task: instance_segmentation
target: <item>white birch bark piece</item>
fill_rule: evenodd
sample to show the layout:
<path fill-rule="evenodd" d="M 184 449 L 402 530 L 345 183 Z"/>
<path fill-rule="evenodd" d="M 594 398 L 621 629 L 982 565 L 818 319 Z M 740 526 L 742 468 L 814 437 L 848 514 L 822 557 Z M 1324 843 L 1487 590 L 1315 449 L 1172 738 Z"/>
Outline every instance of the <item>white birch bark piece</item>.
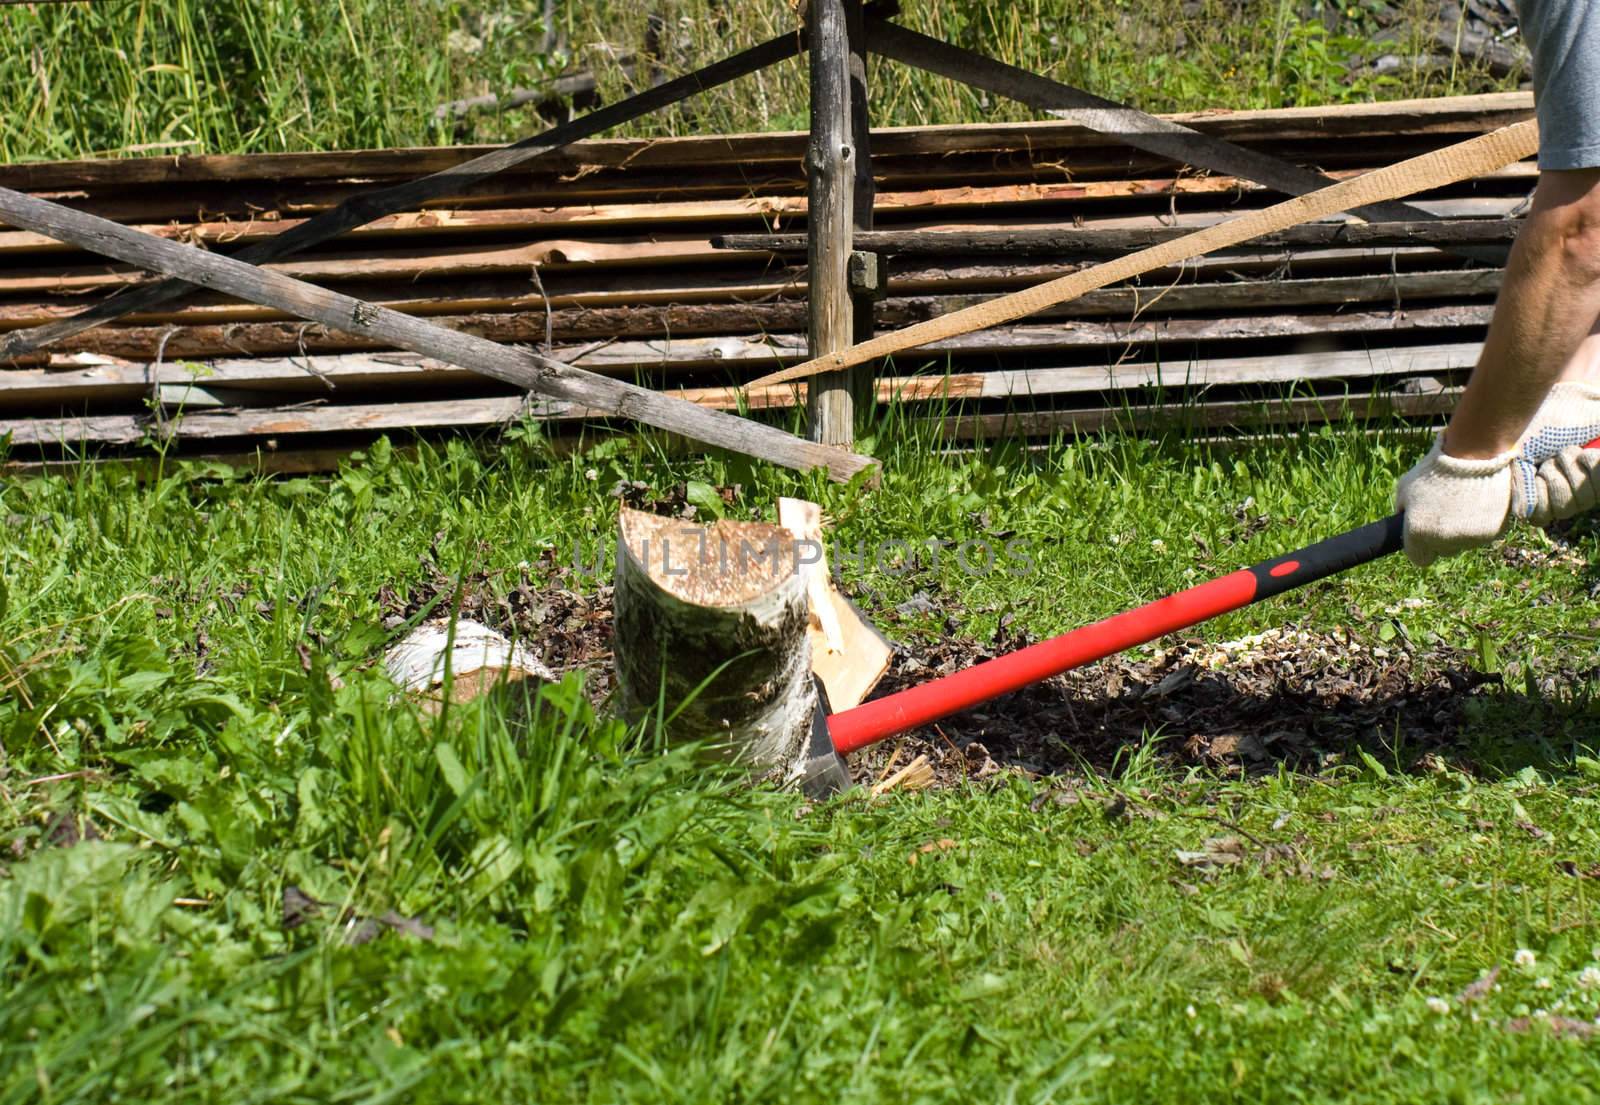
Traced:
<path fill-rule="evenodd" d="M 385 654 L 385 667 L 391 679 L 411 696 L 434 700 L 448 670 L 452 679 L 451 700 L 458 703 L 477 698 L 500 682 L 532 678 L 555 683 L 556 677 L 532 652 L 475 620 L 458 620 L 452 640 L 448 623 L 427 624 L 418 627 Z"/>

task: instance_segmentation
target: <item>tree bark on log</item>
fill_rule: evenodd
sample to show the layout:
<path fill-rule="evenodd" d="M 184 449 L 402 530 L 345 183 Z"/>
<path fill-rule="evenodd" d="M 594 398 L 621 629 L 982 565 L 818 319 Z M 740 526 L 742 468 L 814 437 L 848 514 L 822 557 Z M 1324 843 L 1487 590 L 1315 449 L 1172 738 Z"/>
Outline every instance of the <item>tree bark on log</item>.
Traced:
<path fill-rule="evenodd" d="M 797 564 L 805 551 L 780 526 L 723 519 L 710 526 L 623 509 L 620 516 L 614 595 L 614 654 L 623 711 L 635 720 L 659 707 L 670 742 L 708 740 L 713 751 L 762 775 L 783 779 L 804 763 L 816 699 L 811 674 L 807 592 Z"/>
<path fill-rule="evenodd" d="M 429 713 L 438 713 L 445 701 L 462 704 L 494 692 L 500 687 L 530 678 L 554 684 L 556 676 L 529 650 L 476 621 L 459 618 L 452 627 L 448 620 L 420 626 L 385 653 L 385 668 L 391 678 Z"/>

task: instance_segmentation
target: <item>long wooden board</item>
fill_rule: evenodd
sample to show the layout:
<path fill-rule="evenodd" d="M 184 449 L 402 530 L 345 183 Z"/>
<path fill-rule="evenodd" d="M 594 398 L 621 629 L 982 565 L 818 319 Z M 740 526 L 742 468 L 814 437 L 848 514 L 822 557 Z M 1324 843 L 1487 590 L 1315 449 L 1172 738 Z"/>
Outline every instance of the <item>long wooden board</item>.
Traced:
<path fill-rule="evenodd" d="M 1141 229 L 1114 229 L 1045 227 L 1009 230 L 892 230 L 859 232 L 853 241 L 857 249 L 901 256 L 1039 255 L 1112 256 L 1157 245 L 1182 236 L 1186 228 L 1172 226 Z M 1520 218 L 1361 223 L 1343 221 L 1307 224 L 1254 239 L 1246 246 L 1230 247 L 1230 251 L 1341 246 L 1435 246 L 1457 244 L 1510 244 L 1522 227 Z M 806 235 L 792 234 L 724 234 L 711 237 L 711 246 L 733 252 L 766 251 L 798 255 L 806 250 Z"/>
<path fill-rule="evenodd" d="M 199 155 L 0 164 L 0 186 L 22 191 L 105 189 L 214 183 L 408 180 L 453 169 L 501 149 L 482 145 L 245 155 Z M 1534 108 L 1531 92 L 1506 93 L 1262 110 L 1213 110 L 1159 115 L 1162 120 L 1237 143 L 1325 139 L 1347 135 L 1434 136 L 1445 139 L 1483 132 L 1531 117 Z M 605 170 L 638 172 L 702 168 L 710 164 L 799 163 L 805 149 L 804 131 L 668 138 L 572 140 L 531 166 L 509 170 L 554 178 Z M 882 128 L 873 131 L 873 159 L 930 158 L 970 152 L 1104 148 L 1123 145 L 1114 138 L 1065 121 L 1036 121 Z"/>
<path fill-rule="evenodd" d="M 955 400 L 1030 400 L 1045 397 L 1161 388 L 1182 396 L 1203 389 L 1338 380 L 1356 381 L 1459 374 L 1472 368 L 1482 346 L 1476 342 L 1412 347 L 1391 347 L 1285 356 L 1235 357 L 953 374 L 891 377 L 874 385 L 878 402 L 915 403 Z M 147 413 L 17 419 L 0 423 L 16 445 L 133 445 L 160 431 L 177 440 L 347 432 L 384 432 L 489 427 L 527 416 L 565 423 L 606 417 L 607 412 L 569 403 L 531 403 L 519 396 L 481 397 L 330 405 L 190 411 L 168 417 L 160 428 Z M 664 394 L 711 409 L 787 410 L 805 402 L 805 386 L 776 385 L 743 393 L 733 386 L 674 389 Z M 241 386 L 282 380 L 282 366 L 233 366 L 200 384 Z M 317 366 L 335 382 L 353 378 L 360 365 L 327 363 Z M 185 383 L 185 376 L 164 369 L 157 378 Z M 21 389 L 0 391 L 0 406 Z M 1183 408 L 1191 402 L 1181 397 L 1170 406 Z"/>
<path fill-rule="evenodd" d="M 1449 388 L 1429 394 L 1393 394 L 1370 396 L 1309 397 L 1271 401 L 1213 403 L 1178 408 L 1149 406 L 1112 410 L 1100 409 L 958 414 L 936 420 L 943 438 L 954 441 L 994 440 L 1020 436 L 1032 439 L 1100 433 L 1113 430 L 1151 431 L 1167 428 L 1184 430 L 1289 428 L 1344 421 L 1434 418 L 1450 413 L 1463 389 Z"/>
<path fill-rule="evenodd" d="M 111 360 L 92 354 L 62 354 L 55 368 L 0 371 L 0 410 L 38 409 L 51 404 L 109 404 L 140 401 L 157 385 L 189 386 L 258 395 L 263 402 L 284 395 L 329 398 L 395 387 L 414 394 L 458 387 L 478 378 L 475 373 L 405 351 L 277 357 L 229 357 L 186 363 Z M 1128 358 L 1130 351 L 1173 347 L 1186 364 L 1197 342 L 1213 347 L 1226 343 L 1294 340 L 1347 341 L 1361 337 L 1479 334 L 1487 324 L 1493 307 L 1483 303 L 1353 312 L 1243 314 L 1221 318 L 1146 319 L 1133 323 L 1082 320 L 995 328 L 935 344 L 924 351 L 930 362 L 948 358 L 955 364 L 1021 356 Z M 556 358 L 602 373 L 683 373 L 712 370 L 739 378 L 765 370 L 775 358 L 796 362 L 805 358 L 806 345 L 800 334 L 596 342 L 553 349 Z"/>
<path fill-rule="evenodd" d="M 804 195 L 760 194 L 733 199 L 427 210 L 405 212 L 376 218 L 348 232 L 350 241 L 525 235 L 540 239 L 569 239 L 575 235 L 653 233 L 663 228 L 682 234 L 692 225 L 744 222 L 766 233 L 803 220 L 808 212 Z M 1263 186 L 1225 176 L 1160 175 L 1103 181 L 1028 182 L 986 186 L 967 185 L 882 191 L 875 197 L 875 217 L 893 223 L 976 214 L 986 222 L 1054 208 L 1084 205 L 1097 225 L 1105 222 L 1105 201 L 1160 203 L 1161 216 L 1171 218 L 1174 200 L 1189 197 L 1232 205 L 1247 197 L 1258 199 L 1268 191 Z M 307 224 L 309 219 L 274 217 L 128 224 L 144 232 L 177 240 L 223 245 L 262 243 Z M 1490 176 L 1506 197 L 1440 198 L 1417 202 L 1417 206 L 1441 217 L 1496 216 L 1521 204 L 1537 173 L 1532 164 L 1520 164 Z M 23 231 L 0 231 L 0 257 L 71 252 L 72 246 Z M 1368 170 L 1364 166 L 1327 172 L 1331 178 L 1344 180 Z M 1179 219 L 1202 217 L 1206 212 L 1187 210 L 1179 213 Z M 1487 210 L 1472 205 L 1484 203 L 1495 205 Z"/>
<path fill-rule="evenodd" d="M 1120 344 L 1147 327 L 1150 334 L 1205 333 L 1238 337 L 1343 332 L 1339 321 L 1318 313 L 1281 332 L 1273 318 L 1260 318 L 1264 305 L 1273 304 L 1289 327 L 1295 312 L 1364 307 L 1364 327 L 1402 326 L 1420 310 L 1450 304 L 1446 313 L 1479 319 L 1485 303 L 1499 291 L 1499 270 L 1412 273 L 1102 290 L 1040 313 L 1037 319 L 1058 321 L 1049 331 L 1060 344 Z M 72 338 L 64 348 L 130 360 L 152 360 L 160 348 L 170 360 L 190 360 L 253 353 L 262 356 L 383 350 L 392 346 L 374 337 L 291 320 L 100 328 Z M 805 302 L 786 299 L 768 302 L 662 306 L 573 308 L 551 312 L 550 326 L 556 342 L 676 341 L 685 337 L 723 340 L 740 335 L 782 335 L 805 330 Z M 505 312 L 430 316 L 434 324 L 504 343 L 543 343 L 547 322 L 542 312 Z M 876 312 L 880 326 L 905 326 L 986 300 L 981 293 L 903 297 L 881 301 Z M 1006 351 L 1008 342 L 976 336 L 959 336 L 901 356 L 915 364 L 956 349 Z M 1202 320 L 1169 319 L 1190 312 L 1232 313 L 1243 317 Z M 777 362 L 792 358 L 781 344 L 772 355 Z"/>
<path fill-rule="evenodd" d="M 560 343 L 705 335 L 711 336 L 802 331 L 806 323 L 806 301 L 797 293 L 779 298 L 764 296 L 621 307 L 616 300 L 556 308 L 547 317 L 540 296 L 488 301 L 376 299 L 388 308 L 456 330 L 467 330 L 498 342 L 543 344 L 547 331 Z M 1286 279 L 1259 279 L 1201 283 L 1168 282 L 1101 290 L 1034 314 L 1036 320 L 1164 318 L 1189 313 L 1256 313 L 1265 302 L 1286 310 L 1384 304 L 1396 310 L 1432 302 L 1487 299 L 1498 293 L 1504 270 L 1460 270 Z M 275 305 L 220 305 L 195 309 L 136 328 L 111 327 L 71 338 L 68 348 L 128 359 L 152 359 L 164 339 L 167 357 L 191 360 L 247 351 L 261 355 L 386 349 L 395 347 L 373 335 L 308 325 Z M 881 326 L 907 326 L 986 302 L 1004 286 L 998 282 L 988 288 L 894 296 L 877 304 L 876 321 Z M 47 317 L 48 305 L 31 305 L 13 325 Z M 900 353 L 916 361 L 926 356 L 920 349 Z M 480 311 L 466 316 L 442 313 L 462 309 Z M 1009 282 L 1027 284 L 1026 273 Z M 960 347 L 934 343 L 932 350 Z"/>

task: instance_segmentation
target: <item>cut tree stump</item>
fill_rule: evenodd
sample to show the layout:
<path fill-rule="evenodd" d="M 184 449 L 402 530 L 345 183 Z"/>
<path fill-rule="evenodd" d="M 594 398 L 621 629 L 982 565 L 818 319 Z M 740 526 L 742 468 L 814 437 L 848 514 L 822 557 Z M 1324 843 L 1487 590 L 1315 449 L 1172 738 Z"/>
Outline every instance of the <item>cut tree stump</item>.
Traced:
<path fill-rule="evenodd" d="M 816 698 L 811 672 L 807 591 L 798 563 L 802 552 L 784 528 L 764 523 L 721 520 L 710 526 L 623 509 L 620 515 L 614 598 L 614 654 L 623 710 L 633 719 L 661 707 L 669 741 L 707 740 L 717 753 L 762 775 L 784 780 L 802 765 L 806 755 Z"/>

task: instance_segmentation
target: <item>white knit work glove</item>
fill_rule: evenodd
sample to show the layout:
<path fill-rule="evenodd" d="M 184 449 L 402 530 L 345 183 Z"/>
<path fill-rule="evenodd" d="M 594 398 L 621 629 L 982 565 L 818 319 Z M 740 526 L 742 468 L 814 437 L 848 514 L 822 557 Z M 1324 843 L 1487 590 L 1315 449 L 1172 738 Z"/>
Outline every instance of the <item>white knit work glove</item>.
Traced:
<path fill-rule="evenodd" d="M 1513 518 L 1535 520 L 1553 512 L 1559 502 L 1564 510 L 1583 494 L 1593 494 L 1592 480 L 1574 484 L 1563 474 L 1582 463 L 1575 454 L 1566 469 L 1558 465 L 1541 468 L 1562 454 L 1600 436 L 1600 389 L 1583 382 L 1556 385 L 1515 447 L 1496 457 L 1476 461 L 1448 456 L 1442 452 L 1443 434 L 1439 435 L 1428 455 L 1397 482 L 1395 508 L 1406 513 L 1404 537 L 1406 555 L 1419 566 L 1493 541 L 1504 533 Z"/>

